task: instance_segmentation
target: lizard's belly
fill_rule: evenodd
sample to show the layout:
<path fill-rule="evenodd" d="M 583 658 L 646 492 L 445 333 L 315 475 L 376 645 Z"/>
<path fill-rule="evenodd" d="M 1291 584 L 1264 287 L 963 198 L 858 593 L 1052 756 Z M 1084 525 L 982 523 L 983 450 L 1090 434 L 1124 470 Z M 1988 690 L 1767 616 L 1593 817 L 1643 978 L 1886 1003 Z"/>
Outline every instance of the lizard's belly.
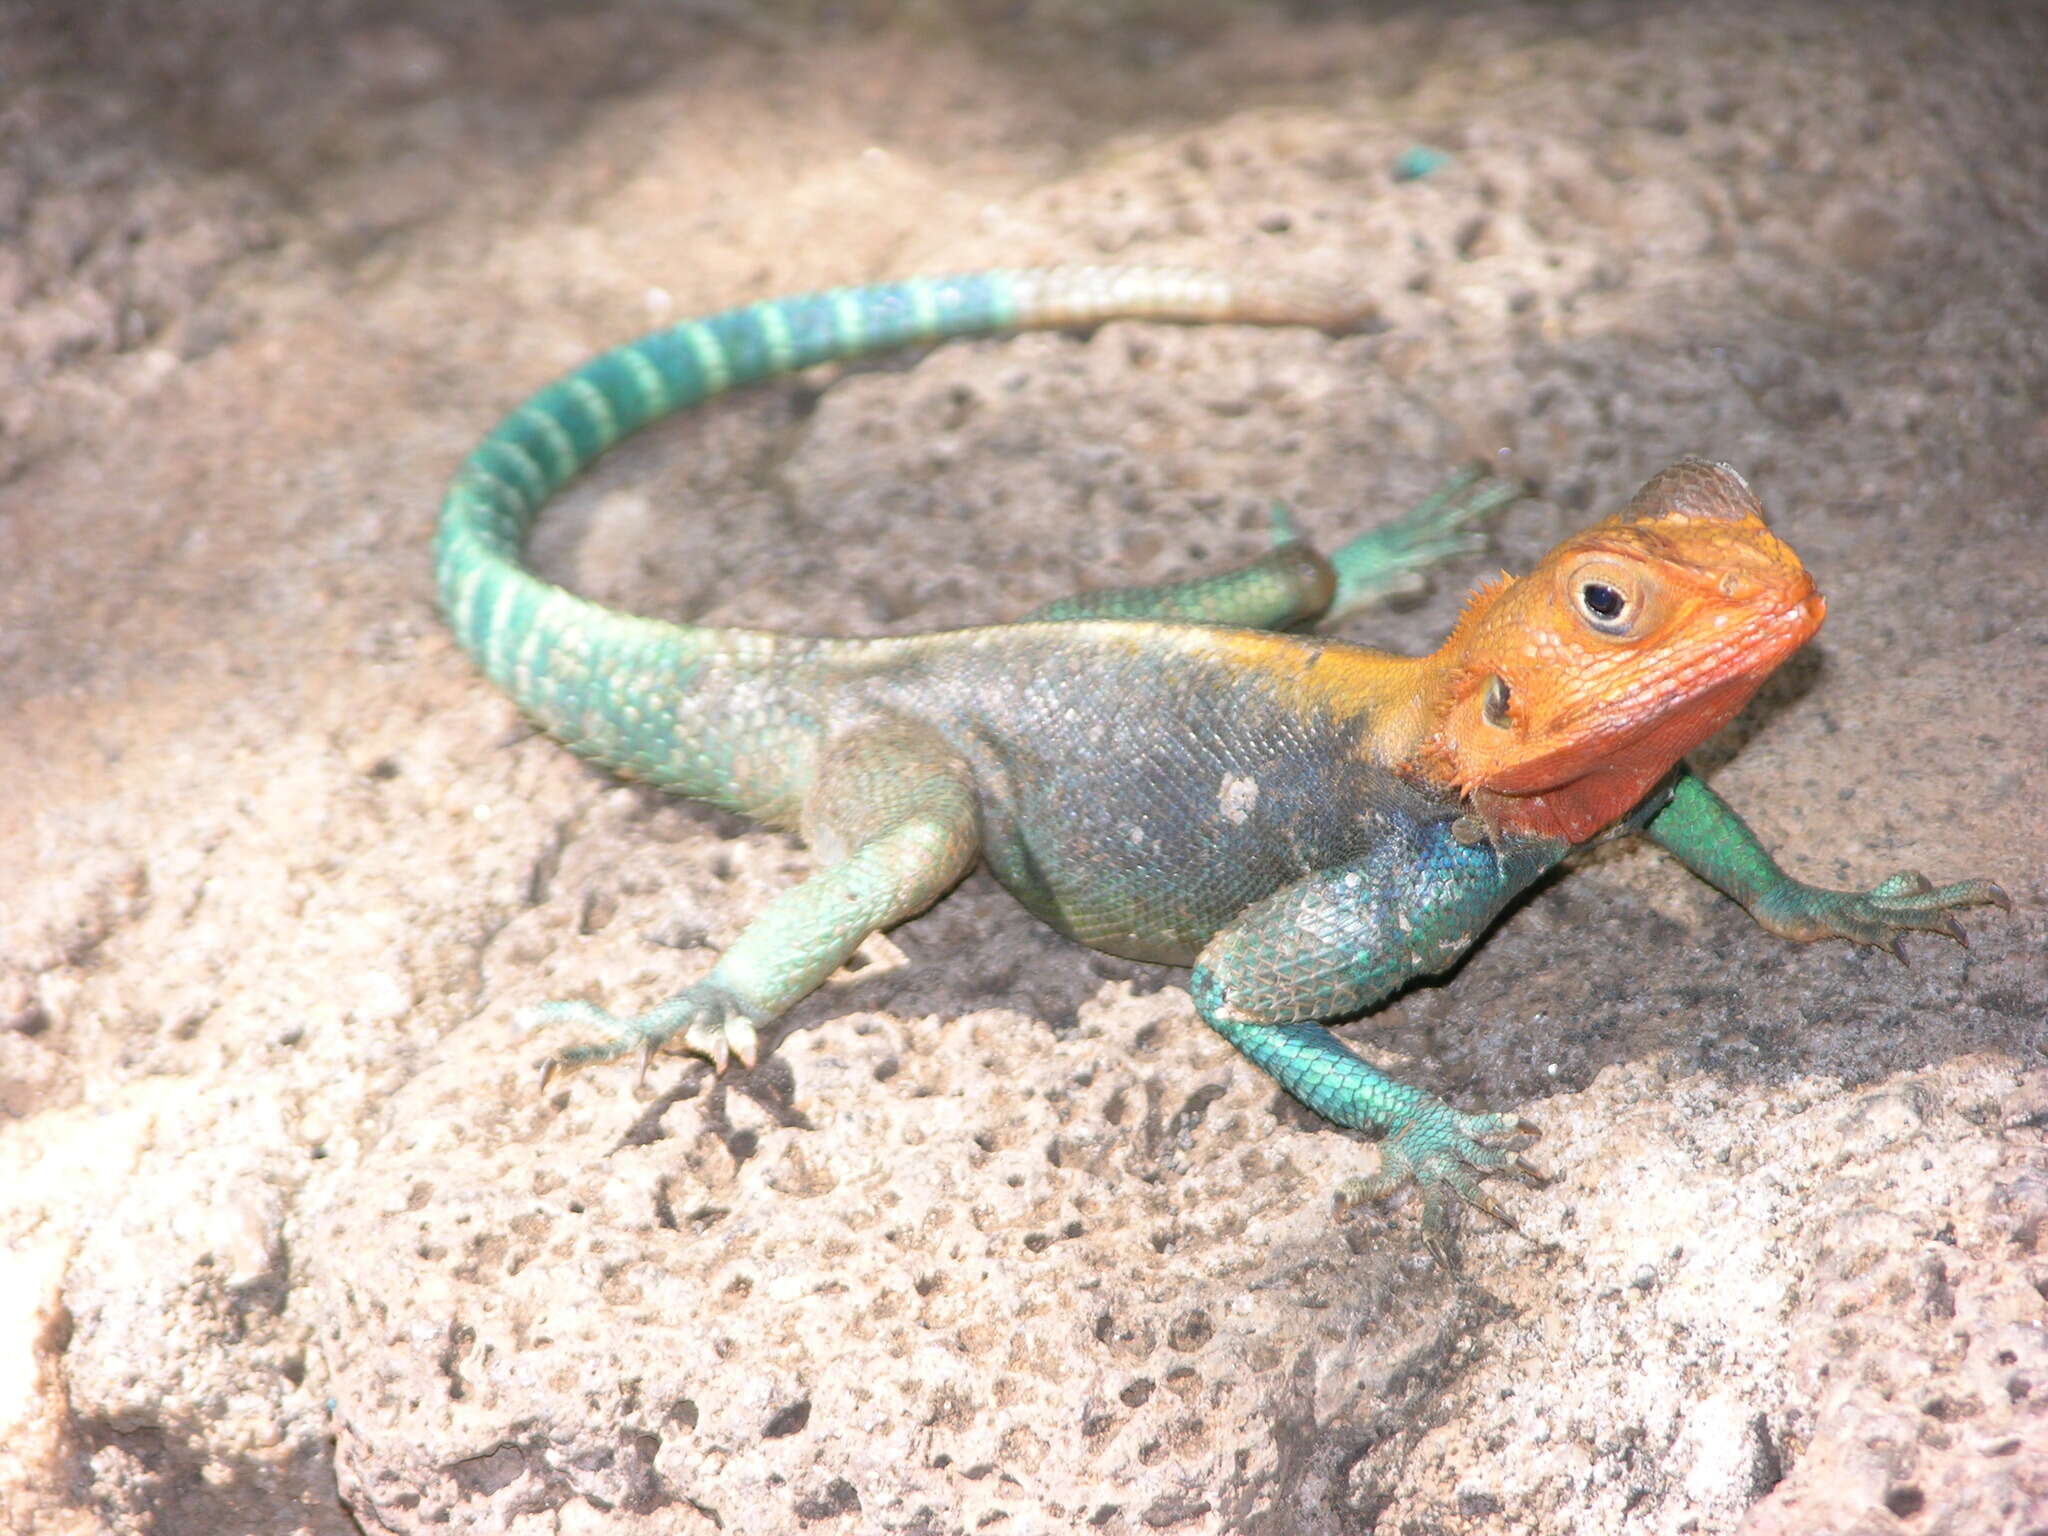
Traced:
<path fill-rule="evenodd" d="M 1170 773 L 1142 760 L 1112 759 L 1078 769 L 1071 764 L 1049 781 L 1008 785 L 1009 794 L 984 800 L 984 854 L 993 873 L 1035 916 L 1089 947 L 1138 960 L 1190 965 L 1211 937 L 1249 907 L 1311 873 L 1360 860 L 1386 837 L 1413 838 L 1421 821 L 1443 819 L 1450 811 L 1375 768 L 1358 764 L 1210 761 L 1191 773 L 1179 762 Z"/>
<path fill-rule="evenodd" d="M 1054 929 L 1091 948 L 1133 960 L 1190 966 L 1211 937 L 1247 906 L 1289 882 L 1283 881 L 1262 888 L 1252 882 L 1222 882 L 1205 885 L 1192 875 L 1188 880 L 1159 879 L 1157 871 L 1140 869 L 1104 880 L 1098 875 L 1063 880 L 1060 869 L 1038 861 L 1022 864 L 990 850 L 988 862 L 997 879 L 1031 912 Z"/>

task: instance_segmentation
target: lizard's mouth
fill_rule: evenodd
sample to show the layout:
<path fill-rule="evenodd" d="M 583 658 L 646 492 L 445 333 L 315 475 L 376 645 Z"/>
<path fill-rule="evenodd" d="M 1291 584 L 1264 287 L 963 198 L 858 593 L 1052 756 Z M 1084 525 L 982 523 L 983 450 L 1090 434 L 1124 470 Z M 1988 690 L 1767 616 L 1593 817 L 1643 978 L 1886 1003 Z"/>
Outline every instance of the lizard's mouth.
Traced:
<path fill-rule="evenodd" d="M 1759 683 L 1812 638 L 1822 624 L 1825 614 L 1825 598 L 1807 582 L 1800 596 L 1780 610 L 1742 627 L 1723 645 L 1708 652 L 1702 664 L 1710 675 L 1721 664 L 1735 675 L 1755 677 Z M 1731 661 L 1723 660 L 1747 651 L 1747 656 Z"/>
<path fill-rule="evenodd" d="M 1825 598 L 1816 590 L 1809 590 L 1806 596 L 1785 611 L 1780 617 L 1781 622 L 1803 625 L 1803 633 L 1796 644 L 1802 644 L 1818 630 L 1825 617 Z"/>

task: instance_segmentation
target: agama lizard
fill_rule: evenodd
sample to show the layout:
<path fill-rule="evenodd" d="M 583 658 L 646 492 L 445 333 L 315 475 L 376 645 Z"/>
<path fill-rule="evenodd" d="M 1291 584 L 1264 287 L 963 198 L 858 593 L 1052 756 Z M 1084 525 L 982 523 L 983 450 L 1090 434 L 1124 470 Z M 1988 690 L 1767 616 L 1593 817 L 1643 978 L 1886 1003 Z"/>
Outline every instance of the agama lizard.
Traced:
<path fill-rule="evenodd" d="M 1069 269 L 914 281 L 762 302 L 674 326 L 600 355 L 519 405 L 469 456 L 445 501 L 437 546 L 440 598 L 459 641 L 531 719 L 580 754 L 621 774 L 803 834 L 818 871 L 768 904 L 700 981 L 635 1017 L 572 1001 L 542 1011 L 593 1036 L 554 1055 L 550 1070 L 678 1044 L 713 1063 L 755 1063 L 760 1030 L 825 980 L 868 935 L 917 914 L 982 860 L 1033 914 L 1081 942 L 1121 956 L 1190 966 L 1200 1017 L 1290 1093 L 1331 1122 L 1384 1134 L 1379 1175 L 1350 1186 L 1360 1197 L 1418 1183 L 1429 1247 L 1443 1255 L 1449 1196 L 1507 1219 L 1479 1181 L 1499 1171 L 1537 1180 L 1516 1139 L 1535 1128 L 1513 1114 L 1465 1113 L 1366 1064 L 1325 1027 L 1452 963 L 1515 896 L 1581 844 L 1615 830 L 1643 833 L 1783 936 L 1894 945 L 1916 928 L 1962 938 L 1950 909 L 2007 900 L 1985 880 L 1940 886 L 1903 872 L 1862 893 L 1821 889 L 1785 875 L 1732 809 L 1682 764 L 1822 622 L 1823 598 L 1733 469 L 1686 459 L 1654 476 L 1619 514 L 1556 546 L 1528 575 L 1482 588 L 1435 653 L 1410 659 L 1292 630 L 1348 609 L 1464 542 L 1459 524 L 1500 498 L 1459 486 L 1400 522 L 1323 554 L 1291 538 L 1252 564 L 1205 579 L 1067 598 L 1008 624 L 887 638 L 810 638 L 631 617 L 574 596 L 524 569 L 521 546 L 538 511 L 562 485 L 625 434 L 732 386 L 909 342 L 1128 317 L 1344 327 L 1346 307 L 1313 294 L 1177 271 Z"/>

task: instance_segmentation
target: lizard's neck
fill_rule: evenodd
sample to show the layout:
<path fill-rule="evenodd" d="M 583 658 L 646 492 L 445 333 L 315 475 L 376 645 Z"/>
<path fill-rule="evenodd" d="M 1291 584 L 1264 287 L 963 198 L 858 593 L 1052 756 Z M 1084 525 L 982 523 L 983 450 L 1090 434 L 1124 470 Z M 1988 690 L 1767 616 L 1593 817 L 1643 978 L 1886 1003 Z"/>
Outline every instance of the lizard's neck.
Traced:
<path fill-rule="evenodd" d="M 1562 839 L 1576 845 L 1592 838 L 1631 812 L 1665 776 L 1671 765 L 1661 761 L 1654 765 L 1645 764 L 1599 768 L 1555 789 L 1529 794 L 1505 794 L 1480 787 L 1470 797 L 1482 820 L 1495 835 Z"/>

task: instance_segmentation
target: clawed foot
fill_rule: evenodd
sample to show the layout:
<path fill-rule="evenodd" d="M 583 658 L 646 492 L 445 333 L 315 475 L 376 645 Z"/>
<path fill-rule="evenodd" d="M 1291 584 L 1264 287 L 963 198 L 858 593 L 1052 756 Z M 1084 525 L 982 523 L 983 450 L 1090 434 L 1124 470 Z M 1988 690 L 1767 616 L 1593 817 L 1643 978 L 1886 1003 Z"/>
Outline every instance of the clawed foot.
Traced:
<path fill-rule="evenodd" d="M 1347 1180 L 1336 1190 L 1339 1207 L 1385 1197 L 1412 1179 L 1423 1197 L 1422 1236 L 1429 1253 L 1448 1271 L 1458 1269 L 1451 1239 L 1451 1201 L 1468 1204 L 1513 1231 L 1521 1231 L 1510 1215 L 1482 1186 L 1482 1180 L 1495 1173 L 1510 1175 L 1535 1188 L 1548 1181 L 1518 1150 L 1494 1144 L 1494 1138 L 1540 1135 L 1536 1125 L 1509 1114 L 1466 1114 L 1436 1102 L 1380 1143 L 1381 1167 L 1375 1175 Z"/>
<path fill-rule="evenodd" d="M 758 1057 L 758 1035 L 754 1022 L 725 989 L 705 981 L 643 1013 L 622 1018 L 586 1001 L 557 1001 L 536 1006 L 521 1015 L 523 1028 L 569 1024 L 586 1029 L 601 1037 L 557 1051 L 543 1064 L 541 1084 L 543 1091 L 555 1074 L 640 1052 L 642 1079 L 658 1051 L 673 1042 L 709 1061 L 716 1073 L 722 1073 L 733 1057 L 751 1069 Z"/>
<path fill-rule="evenodd" d="M 1984 880 L 1963 881 L 1937 887 L 1916 871 L 1901 871 L 1865 892 L 1837 891 L 1803 885 L 1757 914 L 1767 927 L 1784 936 L 1797 939 L 1837 937 L 1890 950 L 1902 963 L 1907 959 L 1902 936 L 1911 930 L 1942 934 L 1967 947 L 1967 936 L 1950 912 L 1957 908 L 1992 904 L 2010 912 L 2012 901 L 1998 885 Z"/>
<path fill-rule="evenodd" d="M 1457 471 L 1415 508 L 1394 521 L 1351 540 L 1329 556 L 1338 574 L 1338 589 L 1327 616 L 1336 619 L 1386 593 L 1418 587 L 1423 572 L 1447 560 L 1482 552 L 1487 544 L 1478 523 L 1522 494 L 1519 484 L 1490 478 L 1485 468 L 1474 463 Z"/>

